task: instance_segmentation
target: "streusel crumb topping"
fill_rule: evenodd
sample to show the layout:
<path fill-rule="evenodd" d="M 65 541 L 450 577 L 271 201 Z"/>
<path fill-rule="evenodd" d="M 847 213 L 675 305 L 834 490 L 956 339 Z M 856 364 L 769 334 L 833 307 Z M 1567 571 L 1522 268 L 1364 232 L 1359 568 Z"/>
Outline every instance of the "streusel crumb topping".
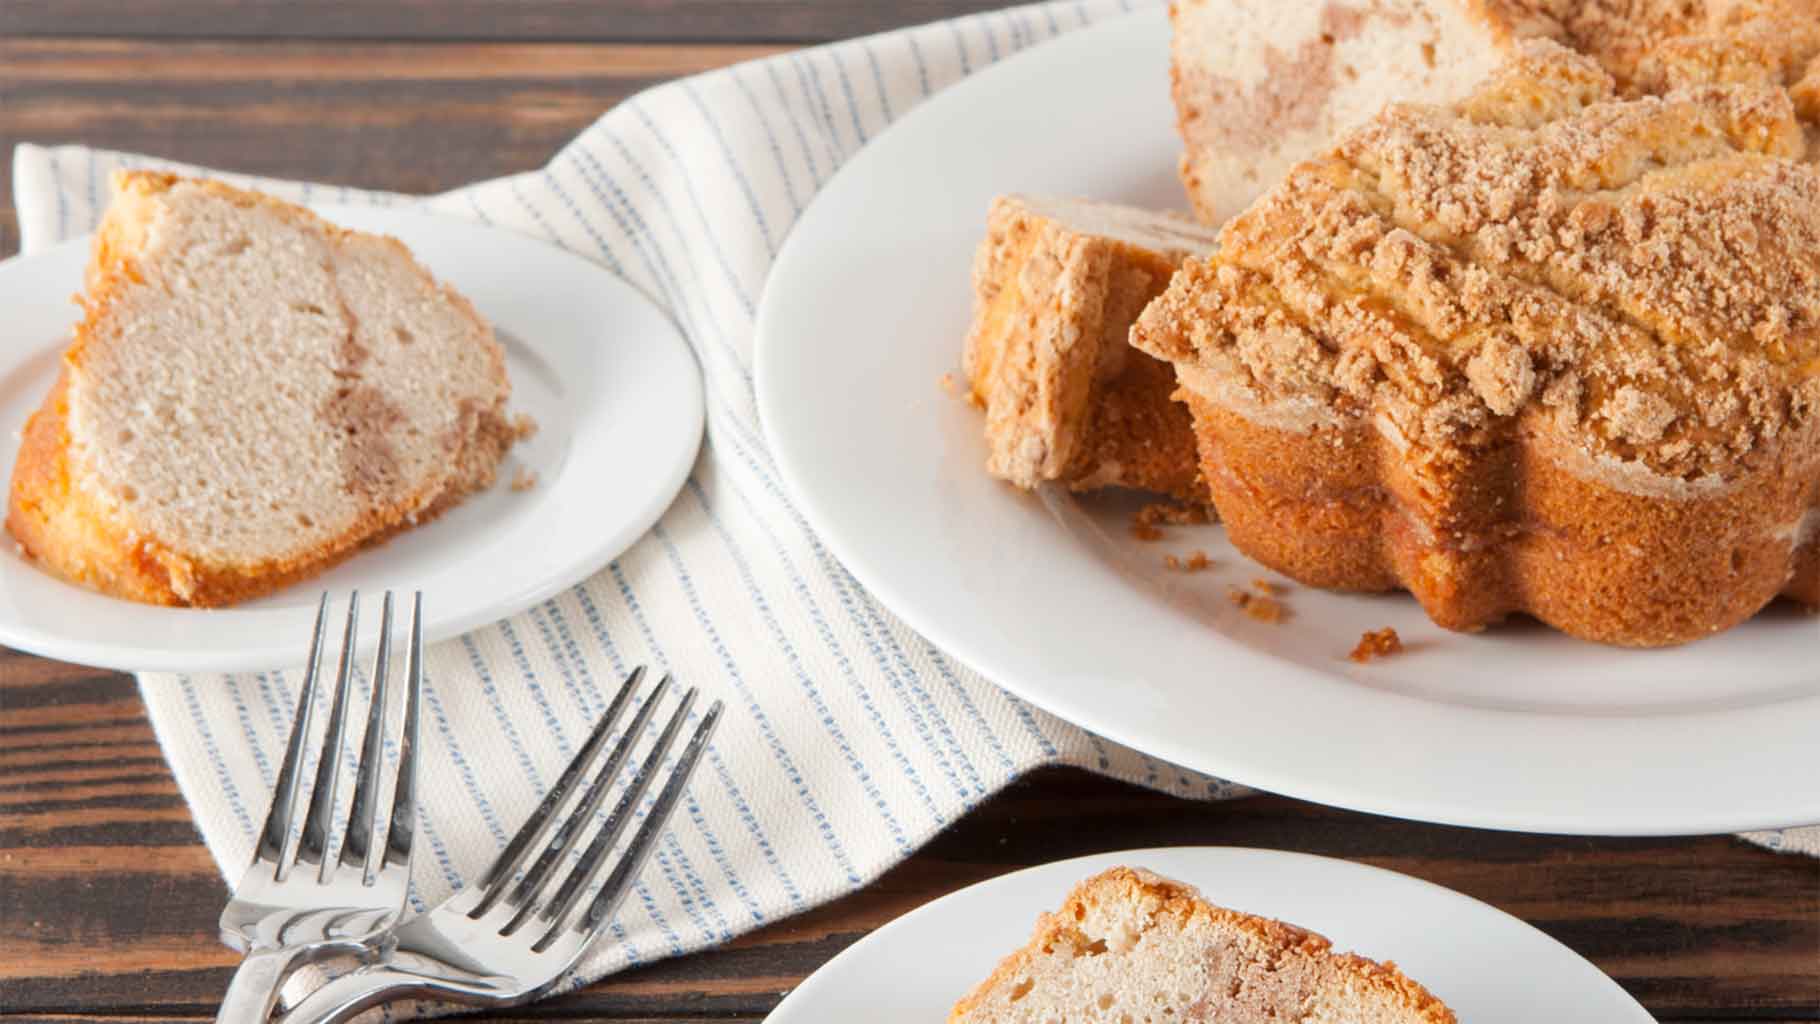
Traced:
<path fill-rule="evenodd" d="M 1724 472 L 1747 454 L 1820 416 L 1820 167 L 1800 162 L 1806 143 L 1787 90 L 1767 83 L 1688 86 L 1659 97 L 1619 99 L 1614 81 L 1596 63 L 1550 42 L 1531 41 L 1475 95 L 1454 109 L 1396 105 L 1347 137 L 1329 156 L 1306 163 L 1226 229 L 1217 258 L 1189 265 L 1133 331 L 1139 347 L 1177 363 L 1184 383 L 1260 406 L 1298 402 L 1352 416 L 1377 415 L 1406 440 L 1444 457 L 1495 438 L 1511 417 L 1536 415 L 1594 455 L 1641 463 L 1656 474 L 1687 480 Z"/>

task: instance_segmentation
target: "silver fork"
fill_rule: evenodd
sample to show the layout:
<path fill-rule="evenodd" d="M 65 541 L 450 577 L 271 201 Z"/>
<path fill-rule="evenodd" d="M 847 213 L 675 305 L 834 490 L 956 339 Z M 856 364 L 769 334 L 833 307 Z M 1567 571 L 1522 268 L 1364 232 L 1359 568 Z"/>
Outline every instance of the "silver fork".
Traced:
<path fill-rule="evenodd" d="M 304 682 L 272 803 L 250 864 L 219 921 L 222 940 L 246 955 L 231 982 L 216 1019 L 223 1024 L 267 1020 L 286 979 L 300 965 L 326 957 L 354 955 L 370 959 L 379 952 L 403 910 L 410 876 L 415 817 L 415 757 L 418 745 L 418 709 L 422 685 L 421 593 L 413 601 L 407 667 L 407 688 L 399 750 L 399 766 L 388 816 L 379 795 L 386 719 L 393 599 L 390 591 L 384 596 L 380 636 L 353 800 L 339 856 L 332 861 L 327 856 L 346 726 L 346 703 L 354 670 L 359 594 L 351 595 L 326 734 L 301 832 L 293 837 L 293 816 L 300 797 L 312 713 L 320 676 L 328 602 L 326 592 L 319 605 Z M 382 819 L 390 817 L 380 842 Z"/>
<path fill-rule="evenodd" d="M 682 731 L 699 691 L 688 690 L 602 825 L 554 892 L 545 893 L 583 838 L 670 685 L 667 676 L 653 689 L 569 813 L 560 813 L 606 745 L 615 720 L 635 694 L 645 670 L 635 670 L 549 793 L 478 882 L 396 929 L 396 950 L 383 962 L 348 972 L 309 994 L 282 1018 L 282 1024 L 337 1024 L 381 1003 L 407 998 L 426 998 L 495 1007 L 525 1002 L 547 993 L 612 920 L 676 807 L 723 711 L 716 700 L 697 724 L 645 820 L 626 845 L 601 889 L 589 900 L 587 893 L 611 859 L 610 854 Z M 520 868 L 541 843 L 543 851 L 516 880 Z"/>

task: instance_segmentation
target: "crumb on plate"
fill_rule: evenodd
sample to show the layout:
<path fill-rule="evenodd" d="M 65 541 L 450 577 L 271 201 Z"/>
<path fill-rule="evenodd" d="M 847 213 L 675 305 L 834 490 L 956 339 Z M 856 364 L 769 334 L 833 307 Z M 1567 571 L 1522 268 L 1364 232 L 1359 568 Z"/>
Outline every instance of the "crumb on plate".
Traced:
<path fill-rule="evenodd" d="M 1190 552 L 1185 559 L 1172 555 L 1166 555 L 1164 559 L 1165 567 L 1171 570 L 1186 572 L 1198 572 L 1210 568 L 1213 563 L 1204 551 L 1197 549 Z"/>
<path fill-rule="evenodd" d="M 510 485 L 510 489 L 515 492 L 520 492 L 529 490 L 536 486 L 539 478 L 537 472 L 521 465 L 516 471 Z"/>
<path fill-rule="evenodd" d="M 1254 620 L 1274 624 L 1283 622 L 1288 616 L 1287 608 L 1274 598 L 1265 594 L 1256 594 L 1234 586 L 1229 588 L 1228 596 L 1230 601 Z"/>
<path fill-rule="evenodd" d="M 1359 641 L 1349 656 L 1352 661 L 1362 663 L 1401 652 L 1404 648 L 1399 636 L 1394 628 L 1387 627 L 1380 629 L 1363 632 Z"/>
<path fill-rule="evenodd" d="M 1199 504 L 1179 504 L 1163 502 L 1148 504 L 1139 509 L 1134 518 L 1134 524 L 1152 527 L 1182 525 L 1197 525 L 1209 523 L 1212 517 L 1208 506 Z"/>

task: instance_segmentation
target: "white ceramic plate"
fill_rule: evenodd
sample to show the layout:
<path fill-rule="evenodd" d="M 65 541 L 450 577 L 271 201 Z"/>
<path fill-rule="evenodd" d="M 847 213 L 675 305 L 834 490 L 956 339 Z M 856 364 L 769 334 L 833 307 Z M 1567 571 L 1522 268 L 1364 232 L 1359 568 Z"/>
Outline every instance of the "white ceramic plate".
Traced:
<path fill-rule="evenodd" d="M 261 600 L 219 610 L 159 608 L 111 598 L 59 581 L 19 556 L 10 544 L 0 556 L 0 643 L 60 659 L 124 670 L 229 671 L 282 667 L 299 662 L 319 592 L 358 588 L 372 597 L 387 588 L 424 590 L 426 639 L 448 637 L 513 614 L 587 577 L 625 549 L 654 523 L 684 481 L 699 447 L 704 415 L 697 366 L 673 325 L 638 293 L 593 263 L 523 236 L 413 210 L 323 206 L 321 214 L 347 227 L 388 233 L 404 241 L 435 274 L 469 297 L 495 326 L 506 353 L 514 411 L 532 415 L 540 430 L 509 453 L 496 484 L 436 520 L 353 557 L 326 574 Z M 68 298 L 80 288 L 89 242 L 82 238 L 0 264 L 0 308 L 6 311 L 0 359 L 0 425 L 14 437 L 52 383 L 76 310 Z M 16 442 L 0 443 L 0 480 L 10 480 Z M 522 467 L 537 475 L 535 487 L 516 493 L 508 486 Z M 378 601 L 369 601 L 367 637 L 376 643 Z"/>
<path fill-rule="evenodd" d="M 1031 868 L 982 882 L 932 902 L 888 924 L 829 961 L 785 998 L 767 1019 L 768 1024 L 801 1024 L 862 1020 L 884 1024 L 941 1021 L 955 1001 L 990 973 L 1002 957 L 1026 943 L 1039 913 L 1056 908 L 1073 885 L 1098 871 L 1117 865 L 1144 867 L 1195 886 L 1213 903 L 1297 924 L 1327 936 L 1341 950 L 1395 963 L 1471 1024 L 1652 1024 L 1650 1015 L 1597 968 L 1547 935 L 1502 911 L 1443 887 L 1381 869 L 1305 854 L 1223 847 L 1181 847 L 1095 855 Z"/>
<path fill-rule="evenodd" d="M 808 516 L 848 568 L 912 627 L 1007 689 L 1086 727 L 1174 762 L 1285 794 L 1404 817 L 1511 829 L 1612 834 L 1707 832 L 1820 821 L 1820 777 L 1812 759 L 1820 729 L 1820 620 L 1778 606 L 1731 632 L 1677 649 L 1639 652 L 1588 645 L 1531 623 L 1465 637 L 1434 628 L 1408 596 L 1339 596 L 1293 586 L 1284 599 L 1294 617 L 1274 626 L 1249 620 L 1225 598 L 1261 572 L 1225 545 L 1218 526 L 1173 531 L 1165 544 L 1138 544 L 1128 536 L 1129 501 L 1024 498 L 986 476 L 979 413 L 938 388 L 938 377 L 956 369 L 969 309 L 968 265 L 992 196 L 1006 191 L 1092 196 L 1166 207 L 1185 205 L 1173 169 L 1178 147 L 1167 90 L 1167 22 L 1153 10 L 1062 37 L 966 80 L 914 111 L 850 161 L 814 202 L 784 247 L 760 308 L 756 379 L 761 413 L 786 479 Z M 1361 667 L 1345 659 L 1363 630 L 1394 625 L 1410 647 L 1406 654 Z M 1207 549 L 1216 567 L 1191 576 L 1163 569 L 1162 555 Z"/>

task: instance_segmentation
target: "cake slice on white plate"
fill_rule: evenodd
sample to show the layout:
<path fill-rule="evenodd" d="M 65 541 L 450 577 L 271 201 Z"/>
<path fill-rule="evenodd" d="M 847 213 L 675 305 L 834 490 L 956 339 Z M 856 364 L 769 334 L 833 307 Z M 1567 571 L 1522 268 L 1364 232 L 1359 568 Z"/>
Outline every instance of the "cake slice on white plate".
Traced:
<path fill-rule="evenodd" d="M 1232 1024 L 1456 1024 L 1455 1016 L 1442 1002 L 1391 964 L 1333 951 L 1327 939 L 1293 925 L 1213 906 L 1191 887 L 1139 869 L 1118 866 L 1078 884 L 1057 911 L 1041 915 L 1029 944 L 1006 957 L 992 974 L 952 1009 L 949 1024 L 1185 1024 L 1196 1020 Z"/>
<path fill-rule="evenodd" d="M 1007 195 L 994 200 L 972 270 L 975 307 L 962 358 L 971 399 L 985 410 L 989 473 L 1026 490 L 1051 480 L 1076 491 L 1123 486 L 1205 503 L 1207 499 L 1196 458 L 1191 418 L 1170 397 L 1177 386 L 1172 368 L 1129 345 L 1130 326 L 1185 260 L 1211 254 L 1217 234 L 1185 216 L 1087 200 Z"/>
<path fill-rule="evenodd" d="M 509 390 L 503 353 L 490 328 L 467 300 L 433 278 L 396 239 L 340 229 L 299 206 L 211 181 L 136 171 L 114 176 L 112 200 L 95 240 L 79 322 L 56 383 L 26 425 L 12 481 L 7 527 L 27 555 L 64 578 L 122 598 L 167 605 L 223 605 L 249 598 L 312 575 L 361 548 L 429 518 L 491 482 L 505 451 L 520 432 L 504 413 Z"/>

